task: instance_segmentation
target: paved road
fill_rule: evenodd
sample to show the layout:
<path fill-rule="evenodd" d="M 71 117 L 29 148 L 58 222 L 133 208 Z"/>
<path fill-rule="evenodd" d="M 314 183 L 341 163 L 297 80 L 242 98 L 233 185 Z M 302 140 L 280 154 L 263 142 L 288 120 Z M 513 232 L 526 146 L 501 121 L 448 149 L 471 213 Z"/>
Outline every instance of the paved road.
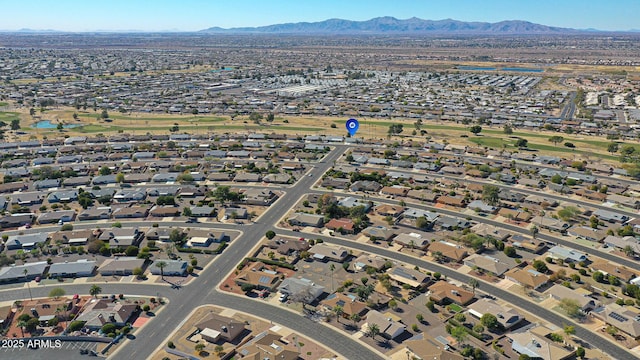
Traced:
<path fill-rule="evenodd" d="M 533 310 L 531 302 L 502 289 L 485 282 L 482 282 L 480 286 L 483 292 L 493 295 L 513 305 L 535 313 L 535 315 L 551 323 L 561 326 L 562 324 L 575 326 L 576 332 L 576 336 L 595 347 L 601 349 L 611 356 L 618 359 L 630 359 L 636 356 L 613 344 L 577 323 L 559 315 L 551 310 L 537 306 Z M 315 237 L 323 239 L 325 243 L 330 243 L 367 252 L 400 262 L 418 266 L 433 272 L 439 272 L 448 278 L 462 282 L 466 284 L 472 277 L 447 267 L 398 252 L 385 249 L 368 244 L 332 237 L 320 235 Z M 279 230 L 279 234 L 295 236 L 295 232 Z"/>

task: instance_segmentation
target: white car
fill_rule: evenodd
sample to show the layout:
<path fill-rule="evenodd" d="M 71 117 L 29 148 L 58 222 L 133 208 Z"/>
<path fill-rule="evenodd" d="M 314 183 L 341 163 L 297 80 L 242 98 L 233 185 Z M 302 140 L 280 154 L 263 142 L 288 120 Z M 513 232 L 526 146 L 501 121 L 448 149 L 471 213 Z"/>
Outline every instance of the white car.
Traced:
<path fill-rule="evenodd" d="M 288 299 L 288 294 L 284 293 L 281 293 L 280 298 L 279 296 L 279 301 L 283 303 Z"/>

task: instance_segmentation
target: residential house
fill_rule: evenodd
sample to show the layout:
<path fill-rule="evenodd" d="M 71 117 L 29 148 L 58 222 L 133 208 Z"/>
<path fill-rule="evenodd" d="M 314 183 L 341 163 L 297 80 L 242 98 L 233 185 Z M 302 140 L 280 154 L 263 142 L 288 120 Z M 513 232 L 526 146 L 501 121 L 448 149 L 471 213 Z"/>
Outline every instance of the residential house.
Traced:
<path fill-rule="evenodd" d="M 79 221 L 90 220 L 96 220 L 109 219 L 111 216 L 111 207 L 99 207 L 97 208 L 90 208 L 83 211 L 79 214 L 77 218 Z"/>
<path fill-rule="evenodd" d="M 261 181 L 261 175 L 257 173 L 252 173 L 238 172 L 233 179 L 233 181 L 238 182 L 257 182 Z"/>
<path fill-rule="evenodd" d="M 272 270 L 263 263 L 261 262 L 253 262 L 243 268 L 234 279 L 235 283 L 240 286 L 245 285 L 251 285 L 260 290 L 266 290 L 274 292 L 282 280 L 281 275 L 276 271 Z"/>
<path fill-rule="evenodd" d="M 362 206 L 364 207 L 364 212 L 368 212 L 373 204 L 369 201 L 365 201 L 361 199 L 353 197 L 346 197 L 338 201 L 338 205 L 344 207 L 348 208 L 350 209 L 355 207 Z"/>
<path fill-rule="evenodd" d="M 162 227 L 152 227 L 147 231 L 145 235 L 148 241 L 149 240 L 166 242 L 170 240 L 170 236 L 173 230 L 177 230 L 180 234 L 184 235 L 184 231 L 180 228 Z"/>
<path fill-rule="evenodd" d="M 38 218 L 38 224 L 45 224 L 58 223 L 59 221 L 66 222 L 70 222 L 74 220 L 76 216 L 75 210 L 58 210 L 60 211 L 43 212 Z"/>
<path fill-rule="evenodd" d="M 164 264 L 162 269 L 157 265 L 159 261 L 155 261 L 150 267 L 149 266 L 151 274 L 155 275 L 174 276 L 187 276 L 187 269 L 188 265 L 187 261 L 181 260 L 161 260 Z"/>
<path fill-rule="evenodd" d="M 547 244 L 546 242 L 523 235 L 519 234 L 511 235 L 510 241 L 511 245 L 517 249 L 520 249 L 532 253 L 536 254 L 540 254 L 546 248 Z"/>
<path fill-rule="evenodd" d="M 388 316 L 391 314 L 383 314 L 375 310 L 372 310 L 367 313 L 366 324 L 361 328 L 366 329 L 372 325 L 376 325 L 380 331 L 380 335 L 384 337 L 389 339 L 393 339 L 397 338 L 403 334 L 406 330 L 406 326 L 399 321 L 393 319 L 393 316 Z"/>
<path fill-rule="evenodd" d="M 451 196 L 445 195 L 437 198 L 436 203 L 447 206 L 459 207 L 460 208 L 464 207 L 466 204 L 466 202 L 464 198 L 459 196 Z"/>
<path fill-rule="evenodd" d="M 67 203 L 78 200 L 78 192 L 75 190 L 70 190 L 68 191 L 55 191 L 49 194 L 47 198 L 48 202 L 53 204 L 54 203 Z"/>
<path fill-rule="evenodd" d="M 524 320 L 524 316 L 514 309 L 508 306 L 500 305 L 495 301 L 487 298 L 483 298 L 468 306 L 468 313 L 478 319 L 479 319 L 485 314 L 491 314 L 495 316 L 501 326 L 506 330 L 508 330 L 517 324 Z"/>
<path fill-rule="evenodd" d="M 320 302 L 320 304 L 325 310 L 331 311 L 337 306 L 341 306 L 343 310 L 343 317 L 350 318 L 354 314 L 358 314 L 359 316 L 363 316 L 367 313 L 368 309 L 367 305 L 363 302 L 359 300 L 356 295 L 343 293 L 332 293 Z"/>
<path fill-rule="evenodd" d="M 186 243 L 188 247 L 207 247 L 213 243 L 220 243 L 225 240 L 227 236 L 224 231 L 218 231 L 203 229 L 194 229 L 190 229 L 186 237 L 188 242 Z"/>
<path fill-rule="evenodd" d="M 530 222 L 539 228 L 562 233 L 565 233 L 570 226 L 569 224 L 561 220 L 546 216 L 535 216 Z"/>
<path fill-rule="evenodd" d="M 454 303 L 463 306 L 471 302 L 474 298 L 474 294 L 455 285 L 451 284 L 444 280 L 440 280 L 428 287 L 429 291 L 428 294 L 429 298 L 439 304 L 444 305 Z"/>
<path fill-rule="evenodd" d="M 19 193 L 11 195 L 10 198 L 11 198 L 10 203 L 13 205 L 28 206 L 42 204 L 43 200 L 44 200 L 46 195 L 44 193 L 36 192 L 31 193 Z"/>
<path fill-rule="evenodd" d="M 409 339 L 402 341 L 401 346 L 399 346 L 387 353 L 387 354 L 391 360 L 421 359 L 438 360 L 463 360 L 466 358 L 453 350 L 450 346 L 444 345 L 437 340 L 424 333 L 418 333 Z"/>
<path fill-rule="evenodd" d="M 638 272 L 616 264 L 608 261 L 598 260 L 589 265 L 592 271 L 598 271 L 602 273 L 606 276 L 612 275 L 616 277 L 622 281 L 626 283 L 630 283 L 633 279 L 639 276 Z"/>
<path fill-rule="evenodd" d="M 113 201 L 120 203 L 139 202 L 143 201 L 147 198 L 147 194 L 144 190 L 130 189 L 124 189 L 116 192 L 113 196 Z"/>
<path fill-rule="evenodd" d="M 394 231 L 383 226 L 370 226 L 362 230 L 360 234 L 369 238 L 373 240 L 379 240 L 386 241 L 390 239 L 395 235 Z"/>
<path fill-rule="evenodd" d="M 137 206 L 133 206 L 129 207 L 125 207 L 117 208 L 113 213 L 113 219 L 125 219 L 142 218 L 146 218 L 149 214 L 149 210 L 147 207 Z"/>
<path fill-rule="evenodd" d="M 211 312 L 204 318 L 204 320 L 195 325 L 198 330 L 202 338 L 209 343 L 217 343 L 221 341 L 228 342 L 234 342 L 246 331 L 245 323 L 237 321 L 231 318 L 225 317 L 215 313 Z"/>
<path fill-rule="evenodd" d="M 118 275 L 125 276 L 133 274 L 134 269 L 139 268 L 144 268 L 145 263 L 145 259 L 139 259 L 135 257 L 116 257 L 106 259 L 98 269 L 99 275 L 108 276 L 114 276 Z"/>
<path fill-rule="evenodd" d="M 502 209 L 498 210 L 498 215 L 510 220 L 517 221 L 527 222 L 530 220 L 533 215 L 532 216 L 530 212 L 515 209 L 501 208 Z"/>
<path fill-rule="evenodd" d="M 609 194 L 607 197 L 607 201 L 610 202 L 627 207 L 634 209 L 640 209 L 640 199 L 636 197 L 626 196 L 614 194 Z"/>
<path fill-rule="evenodd" d="M 592 213 L 599 219 L 611 223 L 616 223 L 623 224 L 630 220 L 630 217 L 626 215 L 615 212 L 602 209 L 598 209 Z"/>
<path fill-rule="evenodd" d="M 404 210 L 404 208 L 400 207 L 401 206 L 386 204 L 381 204 L 383 205 L 376 206 L 374 209 L 375 213 L 376 213 L 381 216 L 390 216 L 395 218 L 396 217 L 400 216 Z"/>
<path fill-rule="evenodd" d="M 533 325 L 517 329 L 506 335 L 510 342 L 512 350 L 518 354 L 524 354 L 531 358 L 535 358 L 545 360 L 563 360 L 568 359 L 574 356 L 576 350 L 569 350 L 560 344 L 556 343 L 547 337 L 552 331 L 548 329 L 537 325 Z"/>
<path fill-rule="evenodd" d="M 351 219 L 345 218 L 339 219 L 332 219 L 325 224 L 325 227 L 330 230 L 337 231 L 350 234 L 354 233 L 354 223 Z"/>
<path fill-rule="evenodd" d="M 394 238 L 394 242 L 400 244 L 404 247 L 412 249 L 426 250 L 426 249 L 435 237 L 432 233 L 416 233 L 412 232 L 410 233 L 403 233 L 399 234 Z"/>
<path fill-rule="evenodd" d="M 601 304 L 591 297 L 591 292 L 584 289 L 572 289 L 567 287 L 560 284 L 555 284 L 545 291 L 545 294 L 554 299 L 558 301 L 565 299 L 570 299 L 575 301 L 579 306 L 581 311 L 585 314 L 594 309 L 598 308 Z"/>
<path fill-rule="evenodd" d="M 211 207 L 211 206 L 206 205 L 204 206 L 192 206 L 190 209 L 192 218 L 193 217 L 215 217 L 217 213 L 215 207 Z M 238 216 L 239 212 L 236 211 L 236 218 L 246 218 L 247 214 L 247 213 L 246 209 L 235 209 L 238 210 L 243 210 L 244 217 L 242 217 Z"/>
<path fill-rule="evenodd" d="M 380 191 L 381 194 L 385 195 L 389 195 L 394 197 L 397 196 L 406 196 L 410 188 L 406 187 L 396 186 L 384 186 Z"/>
<path fill-rule="evenodd" d="M 488 204 L 481 200 L 474 200 L 467 205 L 467 208 L 479 212 L 491 214 L 495 213 L 498 209 L 497 207 Z"/>
<path fill-rule="evenodd" d="M 180 216 L 181 212 L 181 209 L 177 207 L 173 206 L 153 206 L 149 212 L 149 216 L 156 217 L 175 217 Z"/>
<path fill-rule="evenodd" d="M 512 234 L 510 232 L 492 225 L 484 223 L 478 223 L 470 228 L 471 232 L 472 232 L 479 236 L 484 237 L 490 237 L 497 240 L 504 241 Z"/>
<path fill-rule="evenodd" d="M 138 246 L 144 237 L 144 232 L 138 230 L 138 228 L 116 228 L 105 229 L 98 237 L 99 240 L 103 241 L 108 243 L 110 248 L 125 248 L 129 246 Z"/>
<path fill-rule="evenodd" d="M 0 268 L 0 283 L 4 283 L 20 281 L 29 281 L 33 280 L 37 277 L 42 277 L 46 269 L 50 265 L 45 261 L 41 261 L 39 262 L 28 263 L 20 265 L 7 266 Z"/>
<path fill-rule="evenodd" d="M 612 325 L 636 340 L 640 340 L 640 315 L 636 312 L 625 306 L 621 306 L 615 303 L 606 304 L 603 314 L 603 319 L 607 324 Z"/>
<path fill-rule="evenodd" d="M 388 261 L 380 256 L 374 256 L 364 253 L 355 259 L 354 259 L 352 263 L 355 271 L 357 272 L 365 270 L 369 267 L 375 269 L 376 271 L 380 271 L 388 265 Z"/>
<path fill-rule="evenodd" d="M 390 278 L 400 284 L 401 286 L 405 284 L 409 286 L 414 289 L 418 289 L 423 287 L 427 285 L 430 281 L 430 277 L 424 273 L 414 269 L 401 266 L 393 266 L 386 271 Z"/>
<path fill-rule="evenodd" d="M 594 229 L 590 227 L 582 226 L 575 226 L 570 228 L 567 232 L 568 235 L 573 236 L 587 240 L 591 241 L 598 242 L 602 241 L 607 235 L 605 231 L 601 229 Z"/>
<path fill-rule="evenodd" d="M 67 244 L 76 246 L 85 245 L 91 240 L 95 239 L 100 232 L 95 230 L 88 229 L 84 230 L 58 231 L 50 234 L 50 244 Z"/>
<path fill-rule="evenodd" d="M 341 178 L 326 177 L 326 178 L 322 180 L 321 185 L 322 187 L 329 188 L 341 189 L 345 189 L 349 186 L 350 180 Z"/>
<path fill-rule="evenodd" d="M 461 262 L 464 258 L 468 256 L 467 250 L 461 246 L 447 242 L 441 241 L 436 241 L 431 244 L 428 249 L 429 253 L 432 257 L 442 257 L 448 261 L 452 261 L 457 263 Z"/>
<path fill-rule="evenodd" d="M 508 271 L 504 273 L 504 277 L 509 280 L 524 287 L 529 289 L 538 290 L 548 283 L 550 279 L 548 276 L 535 270 L 532 266 L 527 266 L 523 268 L 521 267 L 515 267 Z"/>
<path fill-rule="evenodd" d="M 576 250 L 564 247 L 557 245 L 549 249 L 548 252 L 551 258 L 556 259 L 561 259 L 565 262 L 570 263 L 568 262 L 573 262 L 577 263 L 582 261 L 586 261 L 588 259 L 587 254 Z"/>
<path fill-rule="evenodd" d="M 33 186 L 36 190 L 44 190 L 49 189 L 56 188 L 60 187 L 61 183 L 61 179 L 46 179 L 42 180 L 34 181 Z"/>
<path fill-rule="evenodd" d="M 309 226 L 318 228 L 322 226 L 324 221 L 324 216 L 320 215 L 303 213 L 294 213 L 288 220 L 289 224 L 293 226 Z"/>
<path fill-rule="evenodd" d="M 471 224 L 468 220 L 461 218 L 457 217 L 445 216 L 439 216 L 436 221 L 436 225 L 439 225 L 442 229 L 446 230 L 463 229 L 470 228 Z"/>
<path fill-rule="evenodd" d="M 139 305 L 131 303 L 131 304 L 115 302 L 109 299 L 94 299 L 90 300 L 74 320 L 85 322 L 83 327 L 96 331 L 100 329 L 105 325 L 109 323 L 116 325 L 118 327 L 122 327 L 129 323 L 133 323 L 139 312 Z"/>
<path fill-rule="evenodd" d="M 440 194 L 435 193 L 430 190 L 423 189 L 419 190 L 415 190 L 411 189 L 413 190 L 408 191 L 406 196 L 410 198 L 432 203 L 436 201 Z"/>
<path fill-rule="evenodd" d="M 616 248 L 618 250 L 624 251 L 624 249 L 628 247 L 637 254 L 640 254 L 640 240 L 639 240 L 632 236 L 627 236 L 621 237 L 609 235 L 602 241 L 605 245 Z"/>
<path fill-rule="evenodd" d="M 303 303 L 310 304 L 317 300 L 324 292 L 325 288 L 323 286 L 313 283 L 310 279 L 291 277 L 283 280 L 278 289 L 280 293 L 289 295 L 290 296 L 294 296 L 299 299 L 302 298 Z"/>
<path fill-rule="evenodd" d="M 244 197 L 244 201 L 246 204 L 268 206 L 272 204 L 278 197 L 274 192 L 268 189 L 260 188 L 252 188 L 244 191 L 243 193 Z"/>
<path fill-rule="evenodd" d="M 340 263 L 344 262 L 349 255 L 349 253 L 346 248 L 340 246 L 336 246 L 323 243 L 317 243 L 309 249 L 309 253 L 313 254 L 313 258 L 322 261 L 335 261 Z"/>
<path fill-rule="evenodd" d="M 512 266 L 496 258 L 490 256 L 477 254 L 473 254 L 464 259 L 464 264 L 474 269 L 478 269 L 489 273 L 499 277 L 501 276 L 512 267 Z"/>
<path fill-rule="evenodd" d="M 5 243 L 7 250 L 20 250 L 18 249 L 28 250 L 32 249 L 39 244 L 45 244 L 49 237 L 47 233 L 43 232 L 41 233 L 21 234 L 13 235 L 9 235 Z"/>
<path fill-rule="evenodd" d="M 350 188 L 351 191 L 355 192 L 359 191 L 370 192 L 377 192 L 382 188 L 381 184 L 375 181 L 361 180 L 362 181 L 357 181 L 352 184 Z"/>
<path fill-rule="evenodd" d="M 591 190 L 583 188 L 582 188 L 575 191 L 575 194 L 590 200 L 599 201 L 601 202 L 606 200 L 607 196 L 606 194 Z"/>
<path fill-rule="evenodd" d="M 285 340 L 283 340 L 281 335 L 270 331 L 270 330 L 263 331 L 237 349 L 236 354 L 240 359 L 257 360 L 267 359 L 290 360 L 296 360 L 300 358 L 298 348 L 293 344 Z"/>
<path fill-rule="evenodd" d="M 74 262 L 54 263 L 50 265 L 48 270 L 48 274 L 51 278 L 66 277 L 70 277 L 74 278 L 79 277 L 88 277 L 93 275 L 97 266 L 95 261 L 91 261 L 86 259 L 81 259 Z"/>

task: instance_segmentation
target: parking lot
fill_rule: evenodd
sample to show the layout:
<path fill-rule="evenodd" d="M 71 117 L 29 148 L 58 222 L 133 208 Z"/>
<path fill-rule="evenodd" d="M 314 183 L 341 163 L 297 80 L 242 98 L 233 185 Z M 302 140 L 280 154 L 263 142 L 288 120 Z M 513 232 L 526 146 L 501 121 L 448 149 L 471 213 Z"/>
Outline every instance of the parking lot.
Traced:
<path fill-rule="evenodd" d="M 47 358 L 52 359 L 66 359 L 70 360 L 91 358 L 95 357 L 88 354 L 81 354 L 81 350 L 85 350 L 89 353 L 94 350 L 100 357 L 100 354 L 97 348 L 100 343 L 92 342 L 80 342 L 75 341 L 71 342 L 63 342 L 61 348 L 51 348 L 29 349 L 26 345 L 23 347 L 8 349 L 0 349 L 0 358 L 4 359 L 19 358 L 22 360 L 38 360 Z"/>

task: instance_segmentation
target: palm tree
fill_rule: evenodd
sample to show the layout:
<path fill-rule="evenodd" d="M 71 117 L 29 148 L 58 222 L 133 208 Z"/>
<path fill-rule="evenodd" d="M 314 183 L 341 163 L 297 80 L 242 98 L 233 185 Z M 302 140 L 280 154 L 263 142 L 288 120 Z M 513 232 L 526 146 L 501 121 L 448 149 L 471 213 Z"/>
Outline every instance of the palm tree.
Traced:
<path fill-rule="evenodd" d="M 99 286 L 95 284 L 91 286 L 90 291 L 89 290 L 90 295 L 94 296 L 94 298 L 97 298 L 97 294 L 98 295 L 102 292 L 102 288 Z"/>
<path fill-rule="evenodd" d="M 32 295 L 32 293 L 30 287 L 30 281 L 29 281 L 27 276 L 28 274 L 28 270 L 25 268 L 23 271 L 25 278 L 25 280 L 27 283 L 28 288 L 30 296 L 30 300 L 33 300 Z"/>
<path fill-rule="evenodd" d="M 332 292 L 333 294 L 334 289 L 333 274 L 335 269 L 335 265 L 333 263 L 331 264 L 330 264 L 329 268 L 331 272 L 331 278 Z"/>
<path fill-rule="evenodd" d="M 164 280 L 164 275 L 163 270 L 167 265 L 168 264 L 164 261 L 160 261 L 156 262 L 155 266 L 159 268 L 161 273 L 161 279 Z"/>
<path fill-rule="evenodd" d="M 350 316 L 350 321 L 351 319 L 354 323 L 354 328 L 357 327 L 357 323 L 362 320 L 361 319 L 360 315 L 356 313 L 355 313 Z"/>
<path fill-rule="evenodd" d="M 367 335 L 371 336 L 375 341 L 375 338 L 380 332 L 379 326 L 376 324 L 369 324 L 368 327 L 367 331 Z"/>
<path fill-rule="evenodd" d="M 23 320 L 20 320 L 17 325 L 20 329 L 22 334 L 23 339 L 24 337 L 24 329 L 26 328 L 27 324 L 27 322 Z"/>
<path fill-rule="evenodd" d="M 337 305 L 331 310 L 335 313 L 337 322 L 341 322 L 339 320 L 342 316 L 344 313 L 343 307 L 339 305 Z"/>
<path fill-rule="evenodd" d="M 473 278 L 469 280 L 469 284 L 472 288 L 473 289 L 473 293 L 475 296 L 475 291 L 479 286 L 480 285 L 478 280 L 474 278 Z"/>

